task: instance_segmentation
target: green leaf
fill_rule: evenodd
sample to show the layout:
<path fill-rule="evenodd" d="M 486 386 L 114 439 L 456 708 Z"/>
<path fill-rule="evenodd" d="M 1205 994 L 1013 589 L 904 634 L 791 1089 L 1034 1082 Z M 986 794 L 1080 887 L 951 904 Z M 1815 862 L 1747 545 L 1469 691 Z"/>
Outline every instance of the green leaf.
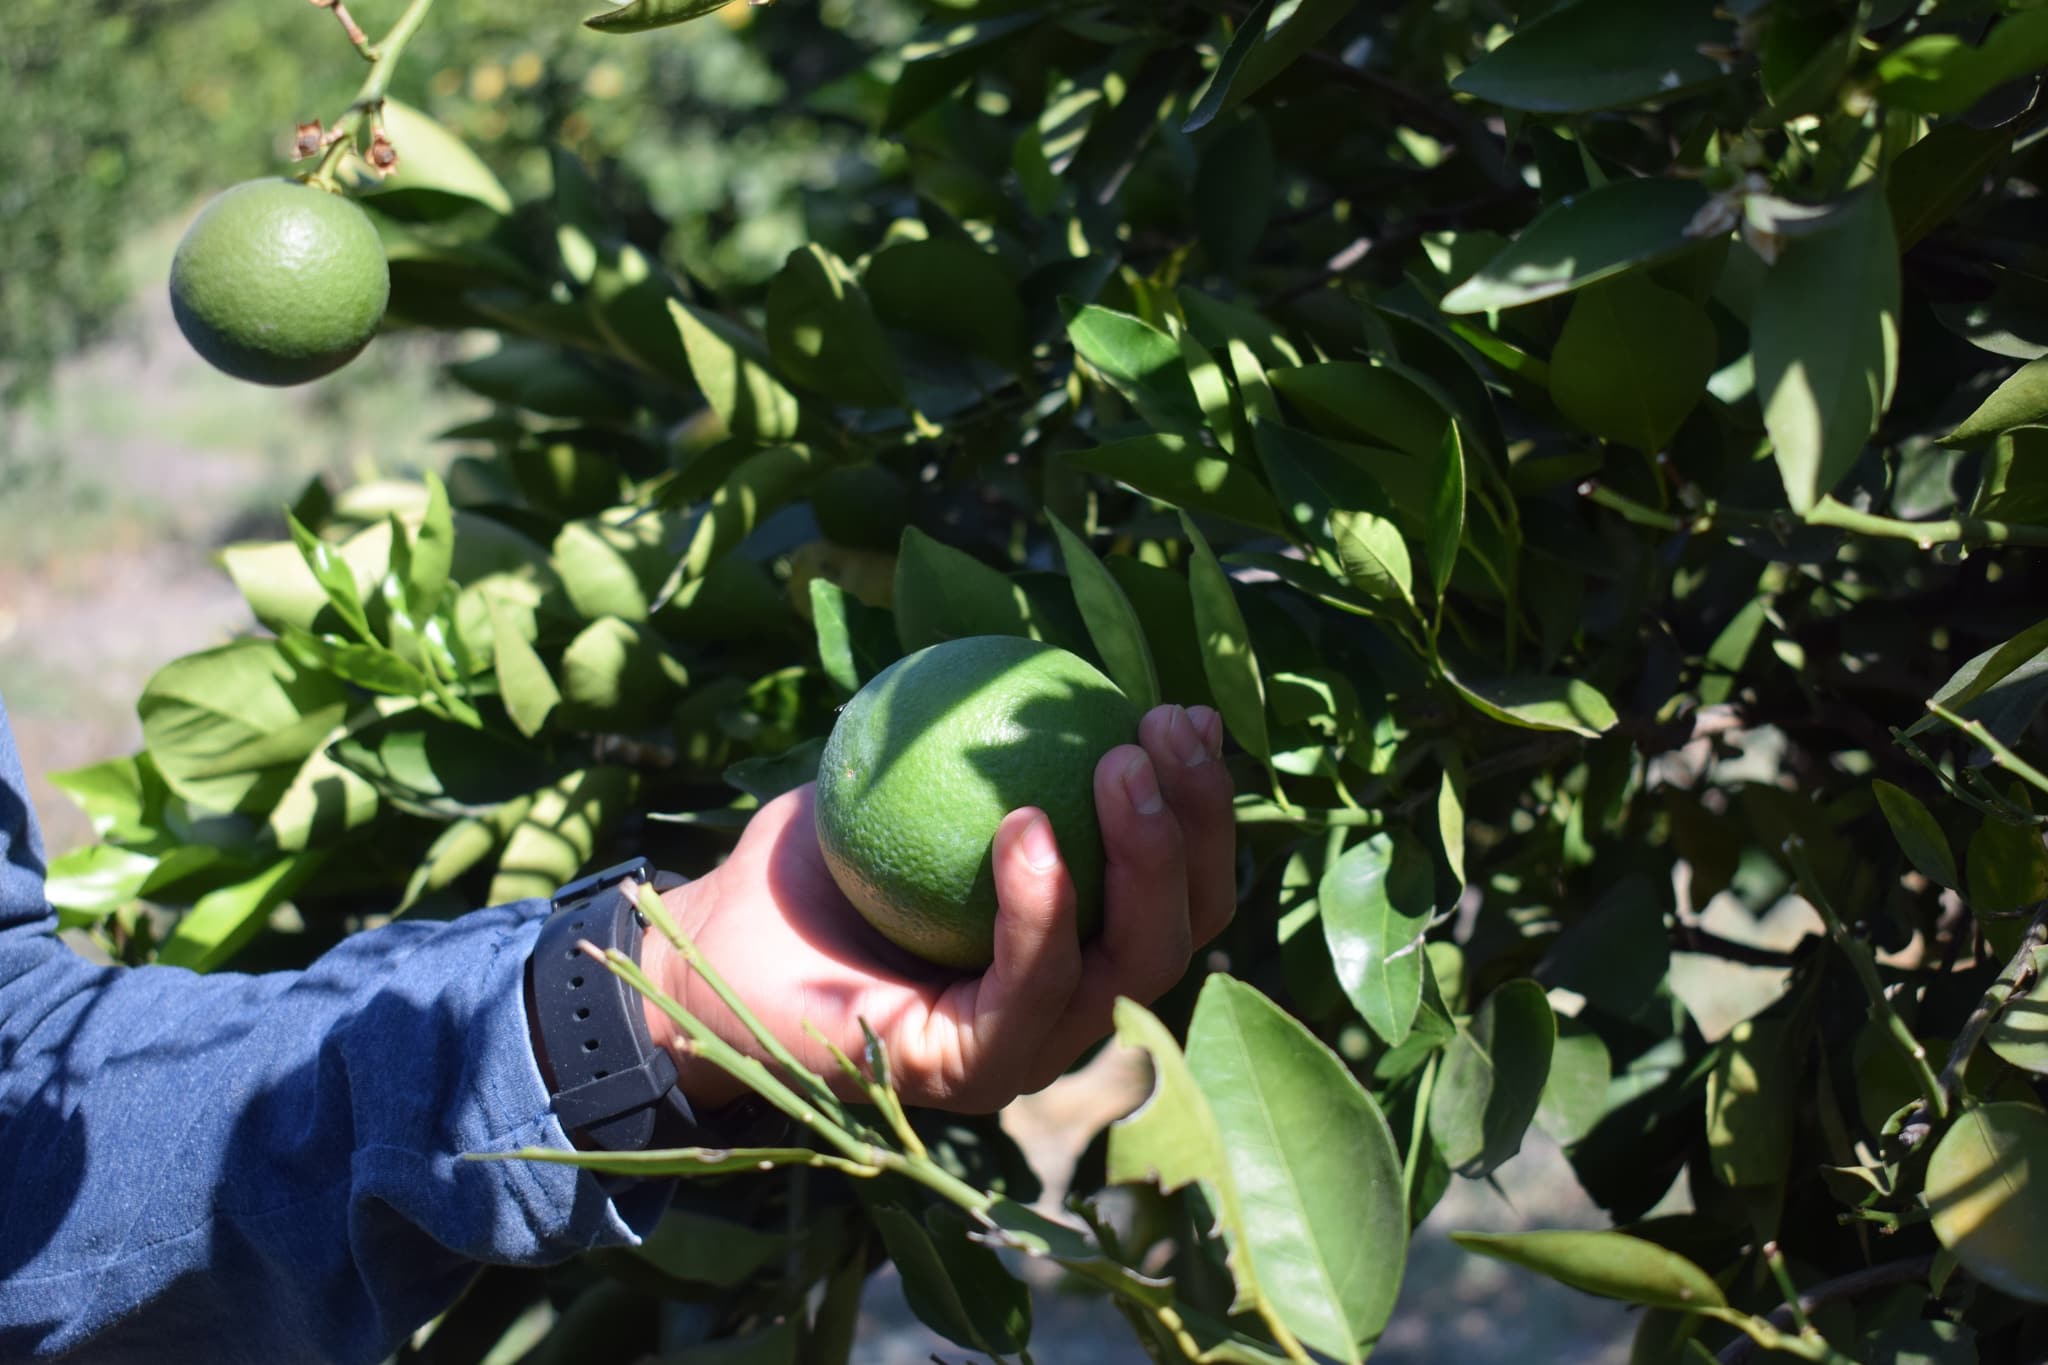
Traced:
<path fill-rule="evenodd" d="M 325 593 L 329 605 L 356 636 L 366 643 L 377 643 L 368 621 L 355 569 L 334 546 L 320 539 L 295 519 L 287 517 L 292 536 L 306 567 Z"/>
<path fill-rule="evenodd" d="M 1632 273 L 1580 291 L 1550 359 L 1549 391 L 1560 411 L 1590 434 L 1653 454 L 1663 450 L 1702 396 L 1716 367 L 1717 336 L 1706 312 L 1690 299 Z"/>
<path fill-rule="evenodd" d="M 2048 359 L 2033 361 L 2022 367 L 1998 386 L 1972 414 L 1941 440 L 1944 445 L 1965 446 L 1975 444 L 2016 428 L 2048 426 Z"/>
<path fill-rule="evenodd" d="M 644 625 L 615 618 L 601 618 L 588 624 L 563 651 L 560 661 L 560 697 L 564 722 L 572 727 L 631 730 L 658 723 L 672 712 L 688 687 L 688 671 L 670 652 L 661 637 Z"/>
<path fill-rule="evenodd" d="M 1729 48 L 1737 41 L 1733 25 L 1704 0 L 1646 6 L 1634 0 L 1583 0 L 1577 4 L 1552 9 L 1466 68 L 1450 83 L 1454 90 L 1505 108 L 1541 113 L 1570 114 L 1665 101 L 1726 78 L 1723 68 L 1700 51 L 1704 47 Z"/>
<path fill-rule="evenodd" d="M 1275 200 L 1276 169 L 1271 135 L 1263 118 L 1248 117 L 1215 140 L 1202 155 L 1194 188 L 1194 218 L 1207 254 L 1219 270 L 1232 273 L 1244 267 L 1265 232 Z"/>
<path fill-rule="evenodd" d="M 1448 758 L 1440 783 L 1437 804 L 1437 827 L 1448 867 L 1461 887 L 1467 883 L 1465 856 L 1466 848 L 1465 776 L 1463 762 L 1454 754 Z"/>
<path fill-rule="evenodd" d="M 135 901 L 158 867 L 159 857 L 106 844 L 93 844 L 73 849 L 53 859 L 47 867 L 44 894 L 50 905 L 60 911 L 60 925 L 73 928 L 96 920 Z"/>
<path fill-rule="evenodd" d="M 1096 305 L 1081 308 L 1069 321 L 1068 334 L 1078 354 L 1136 409 L 1140 417 L 1155 428 L 1191 436 L 1203 429 L 1205 419 L 1182 366 L 1179 346 L 1172 338 L 1137 317 Z"/>
<path fill-rule="evenodd" d="M 1773 1186 L 1787 1178 L 1792 1138 L 1791 1122 L 1799 1102 L 1798 1084 L 1803 1069 L 1788 1016 L 1768 1015 L 1738 1022 L 1720 1045 L 1716 1062 L 1707 1079 L 1706 1139 L 1715 1176 L 1726 1187 Z"/>
<path fill-rule="evenodd" d="M 947 236 L 895 243 L 876 253 L 865 269 L 862 282 L 882 324 L 921 335 L 982 357 L 1014 373 L 1028 369 L 1030 352 L 1026 316 L 1016 283 L 997 258 L 968 242 Z"/>
<path fill-rule="evenodd" d="M 898 645 L 891 611 L 866 605 L 829 580 L 821 577 L 812 580 L 809 587 L 817 646 L 823 671 L 842 691 L 850 695 L 898 656 Z"/>
<path fill-rule="evenodd" d="M 585 26 L 604 32 L 621 34 L 642 32 L 682 23 L 716 12 L 734 0 L 630 0 L 616 8 L 584 19 Z"/>
<path fill-rule="evenodd" d="M 1398 602 L 1415 611 L 1412 562 L 1401 533 L 1389 518 L 1367 511 L 1335 510 L 1330 513 L 1330 529 L 1338 560 L 1348 581 L 1362 592 L 1385 601 Z"/>
<path fill-rule="evenodd" d="M 529 739 L 538 734 L 562 696 L 547 668 L 508 609 L 496 598 L 491 604 L 494 667 L 500 695 L 515 726 Z"/>
<path fill-rule="evenodd" d="M 2044 847 L 2040 832 L 2030 824 L 2015 824 L 1987 815 L 1969 843 L 1966 856 L 1966 899 L 1973 914 L 1992 928 L 1994 918 L 2025 910 L 2048 897 L 2048 847 Z"/>
<path fill-rule="evenodd" d="M 1228 1250 L 1227 1262 L 1237 1289 L 1229 1310 L 1234 1313 L 1256 1307 L 1263 1299 L 1246 1220 L 1222 1133 L 1211 1104 L 1170 1032 L 1153 1014 L 1126 996 L 1114 1005 L 1115 1038 L 1122 1045 L 1144 1051 L 1151 1061 L 1153 1090 L 1146 1102 L 1109 1127 L 1105 1179 L 1114 1184 L 1152 1183 L 1165 1195 L 1198 1184 L 1208 1201 Z"/>
<path fill-rule="evenodd" d="M 381 179 L 366 175 L 352 191 L 374 201 L 379 195 L 398 191 L 425 190 L 472 199 L 505 216 L 514 212 L 514 202 L 502 182 L 467 144 L 437 121 L 411 105 L 387 95 L 381 107 L 381 121 L 387 137 L 400 156 L 396 169 Z"/>
<path fill-rule="evenodd" d="M 312 751 L 270 811 L 266 823 L 277 849 L 287 852 L 330 848 L 346 834 L 372 824 L 381 805 L 375 787 L 330 756 L 324 745 L 346 733 L 338 728 Z"/>
<path fill-rule="evenodd" d="M 1888 208 L 1881 194 L 1867 190 L 1854 198 L 1827 229 L 1787 240 L 1765 281 L 1751 321 L 1757 387 L 1779 470 L 1793 511 L 1803 516 L 1838 483 L 1856 461 L 1890 403 L 1898 372 L 1899 260 Z"/>
<path fill-rule="evenodd" d="M 2048 975 L 2040 974 L 2040 968 L 2048 966 L 2039 950 L 2035 952 L 2037 974 L 2031 989 L 2015 994 L 1996 1015 L 1984 1033 L 1985 1044 L 2005 1062 L 2038 1075 L 2048 1075 Z"/>
<path fill-rule="evenodd" d="M 952 639 L 991 634 L 1046 638 L 1026 591 L 1010 577 L 955 548 L 945 545 L 913 527 L 905 530 L 898 556 L 894 594 L 894 613 L 899 642 L 906 653 Z"/>
<path fill-rule="evenodd" d="M 1559 295 L 1638 266 L 1666 259 L 1699 244 L 1686 230 L 1707 202 L 1707 193 L 1697 182 L 1671 179 L 1616 180 L 1566 199 L 1549 208 L 1518 235 L 1503 252 L 1444 297 L 1441 307 L 1449 313 L 1475 313 L 1519 306 Z"/>
<path fill-rule="evenodd" d="M 1547 1230 L 1513 1234 L 1451 1232 L 1451 1239 L 1464 1249 L 1528 1268 L 1583 1292 L 1650 1306 L 1689 1312 L 1726 1306 L 1726 1300 L 1716 1280 L 1691 1261 L 1652 1242 L 1617 1232 Z"/>
<path fill-rule="evenodd" d="M 1530 979 L 1507 981 L 1486 998 L 1468 1025 L 1461 1026 L 1445 1053 L 1429 1109 L 1429 1129 L 1446 1162 L 1468 1178 L 1486 1175 L 1516 1154 L 1542 1100 L 1556 1035 L 1556 1021 L 1542 987 Z"/>
<path fill-rule="evenodd" d="M 1325 870 L 1317 891 L 1319 916 L 1337 979 L 1349 1001 L 1372 1030 L 1389 1046 L 1399 1046 L 1408 1038 L 1421 1002 L 1424 971 L 1423 936 L 1434 912 L 1434 874 L 1427 854 L 1407 836 L 1381 831 L 1346 851 Z"/>
<path fill-rule="evenodd" d="M 531 807 L 531 797 L 519 797 L 485 816 L 467 817 L 450 822 L 434 840 L 410 876 L 397 909 L 401 913 L 415 906 L 424 895 L 444 889 L 492 855 Z"/>
<path fill-rule="evenodd" d="M 1028 1287 L 1009 1273 L 993 1250 L 969 1239 L 964 1217 L 951 1209 L 934 1206 L 921 1223 L 904 1209 L 873 1203 L 868 1210 L 901 1277 L 905 1300 L 922 1322 L 957 1345 L 994 1354 L 1013 1354 L 1027 1346 L 1031 1327 L 1031 1299 Z"/>
<path fill-rule="evenodd" d="M 2013 141 L 2011 129 L 1979 129 L 1958 121 L 1937 127 L 1907 149 L 1893 162 L 1886 175 L 1885 188 L 1901 252 L 1908 251 L 1982 188 L 1986 176 L 2010 151 Z"/>
<path fill-rule="evenodd" d="M 1425 521 L 1424 556 L 1436 596 L 1441 599 L 1451 581 L 1464 531 L 1467 493 L 1465 452 L 1462 435 L 1455 421 L 1446 424 L 1429 482 L 1431 496 Z"/>
<path fill-rule="evenodd" d="M 1055 532 L 1077 604 L 1086 623 L 1091 639 L 1104 661 L 1108 675 L 1143 714 L 1159 704 L 1159 681 L 1141 621 L 1122 588 L 1084 541 L 1048 509 L 1047 516 Z"/>
<path fill-rule="evenodd" d="M 1915 868 L 1924 876 L 1943 887 L 1960 888 L 1961 881 L 1947 836 L 1923 803 L 1907 791 L 1883 780 L 1872 780 L 1873 792 L 1897 842 Z"/>
<path fill-rule="evenodd" d="M 788 440 L 796 436 L 802 412 L 799 400 L 771 370 L 766 344 L 736 324 L 678 299 L 669 299 L 668 308 L 687 355 L 692 376 L 712 410 L 721 418 L 729 435 L 764 442 Z"/>
<path fill-rule="evenodd" d="M 775 367 L 796 383 L 838 401 L 865 407 L 878 407 L 903 401 L 904 381 L 868 296 L 844 264 L 827 249 L 814 243 L 794 250 L 768 287 L 766 338 Z"/>
<path fill-rule="evenodd" d="M 206 811 L 260 813 L 268 809 L 289 785 L 301 763 L 343 719 L 349 702 L 344 686 L 332 675 L 300 668 L 275 641 L 245 640 L 181 658 L 159 670 L 146 684 L 138 704 L 144 740 L 154 764 L 172 791 Z"/>
<path fill-rule="evenodd" d="M 673 529 L 665 517 L 642 514 L 620 521 L 602 517 L 565 522 L 552 544 L 550 556 L 573 610 L 585 620 L 611 616 L 633 621 L 646 621 L 656 601 L 657 592 L 680 558 L 668 544 Z"/>
<path fill-rule="evenodd" d="M 728 766 L 721 777 L 723 781 L 764 804 L 815 779 L 825 740 L 812 737 L 775 754 L 755 755 Z"/>
<path fill-rule="evenodd" d="M 1415 381 L 1387 366 L 1351 361 L 1328 361 L 1292 368 L 1274 368 L 1269 376 L 1273 388 L 1311 429 L 1327 435 L 1401 451 L 1419 460 L 1434 461 L 1440 454 L 1449 419 L 1443 406 Z"/>
<path fill-rule="evenodd" d="M 112 759 L 74 769 L 50 773 L 47 778 L 51 786 L 65 793 L 87 816 L 96 837 L 127 842 L 146 842 L 157 834 L 167 789 L 147 751 L 133 757 Z"/>
<path fill-rule="evenodd" d="M 1925 1196 L 1935 1234 L 1976 1279 L 2017 1299 L 2048 1304 L 2048 1262 L 2040 1254 L 2041 1229 L 2048 1224 L 2048 1115 L 2032 1103 L 1998 1102 L 1965 1111 L 1938 1143 L 1926 1167 Z"/>
<path fill-rule="evenodd" d="M 1959 712 L 1991 693 L 2014 675 L 2025 670 L 2048 650 L 2048 620 L 2043 620 L 2012 638 L 1967 660 L 1930 699 L 1950 710 Z M 1930 712 L 1905 729 L 1903 735 L 1912 737 L 1945 723 Z"/>
<path fill-rule="evenodd" d="M 1243 102 L 1287 69 L 1351 11 L 1356 0 L 1262 0 L 1239 23 L 1231 41 L 1198 96 L 1181 131 L 1194 132 L 1212 122 L 1217 115 Z"/>
<path fill-rule="evenodd" d="M 428 492 L 426 507 L 411 547 L 409 571 L 405 587 L 407 605 L 415 620 L 424 623 L 438 610 L 447 589 L 454 558 L 455 528 L 447 491 L 440 477 L 429 469 L 423 476 Z"/>
<path fill-rule="evenodd" d="M 206 972 L 224 963 L 263 927 L 267 918 L 326 857 L 326 850 L 302 852 L 280 860 L 250 879 L 206 893 L 182 915 L 157 952 L 157 963 Z"/>
<path fill-rule="evenodd" d="M 2037 9 L 2008 15 L 1986 33 L 1980 46 L 1972 46 L 1954 34 L 1930 33 L 1915 37 L 1883 57 L 1877 65 L 1880 98 L 1888 105 L 1929 115 L 1959 114 L 1999 86 L 2034 74 L 2048 64 L 2048 13 Z"/>
<path fill-rule="evenodd" d="M 1170 506 L 1229 519 L 1266 532 L 1280 531 L 1280 515 L 1264 485 L 1242 466 L 1209 452 L 1198 441 L 1178 435 L 1157 434 L 1134 438 L 1063 457 L 1075 468 L 1107 477 Z"/>
<path fill-rule="evenodd" d="M 1202 646 L 1205 675 L 1228 730 L 1247 751 L 1263 760 L 1270 760 L 1271 748 L 1266 718 L 1263 679 L 1247 626 L 1228 577 L 1205 539 L 1184 511 L 1180 517 L 1183 533 L 1192 548 L 1189 577 L 1196 628 Z"/>
<path fill-rule="evenodd" d="M 1529 729 L 1567 732 L 1593 738 L 1612 728 L 1619 718 L 1600 690 L 1579 679 L 1529 676 L 1464 679 L 1444 668 L 1443 677 L 1462 698 L 1484 714 L 1503 723 Z"/>
<path fill-rule="evenodd" d="M 618 767 L 598 767 L 573 773 L 552 786 L 537 792 L 520 822 L 510 830 L 485 902 L 494 905 L 535 897 L 545 897 L 580 873 L 591 859 L 600 839 L 632 804 L 638 781 L 631 771 Z"/>
<path fill-rule="evenodd" d="M 1585 1138 L 1607 1113 L 1613 1066 L 1606 1046 L 1598 1034 L 1577 1021 L 1562 1021 L 1535 1119 L 1538 1128 L 1567 1148 Z"/>
<path fill-rule="evenodd" d="M 1262 1289 L 1287 1326 L 1310 1346 L 1341 1360 L 1362 1361 L 1392 1313 L 1405 1260 L 1408 1227 L 1399 1154 L 1381 1110 L 1332 1051 L 1259 992 L 1225 975 L 1213 975 L 1205 982 L 1188 1031 L 1187 1066 L 1209 1104 L 1245 1217 L 1245 1237 Z"/>
<path fill-rule="evenodd" d="M 881 131 L 894 134 L 948 96 L 981 67 L 1003 52 L 999 42 L 1040 21 L 1041 14 L 1028 9 L 981 18 L 949 17 L 921 31 L 901 47 L 902 67 L 888 90 Z"/>
<path fill-rule="evenodd" d="M 685 553 L 656 594 L 656 600 L 665 601 L 686 582 L 702 578 L 712 566 L 754 531 L 772 513 L 803 494 L 824 470 L 824 463 L 808 446 L 779 445 L 751 454 L 730 473 L 715 492 L 696 525 Z"/>

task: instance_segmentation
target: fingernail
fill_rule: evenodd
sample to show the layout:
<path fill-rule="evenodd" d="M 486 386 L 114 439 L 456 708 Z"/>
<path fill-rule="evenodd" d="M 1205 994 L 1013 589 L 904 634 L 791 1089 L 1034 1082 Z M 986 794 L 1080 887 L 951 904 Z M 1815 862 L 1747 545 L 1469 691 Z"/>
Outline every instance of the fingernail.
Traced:
<path fill-rule="evenodd" d="M 1021 849 L 1026 862 L 1034 871 L 1047 872 L 1058 866 L 1059 856 L 1056 840 L 1048 819 L 1040 814 L 1026 826 L 1021 837 Z"/>
<path fill-rule="evenodd" d="M 1206 741 L 1196 728 L 1186 709 L 1176 705 L 1169 723 L 1169 743 L 1185 767 L 1197 767 L 1209 762 L 1211 757 Z"/>
<path fill-rule="evenodd" d="M 1203 737 L 1206 749 L 1212 759 L 1220 757 L 1223 738 L 1223 728 L 1220 714 L 1212 708 L 1203 706 L 1189 708 L 1189 716 Z"/>
<path fill-rule="evenodd" d="M 1141 755 L 1130 761 L 1122 775 L 1122 781 L 1128 800 L 1139 815 L 1153 815 L 1163 810 L 1164 805 L 1150 761 Z"/>

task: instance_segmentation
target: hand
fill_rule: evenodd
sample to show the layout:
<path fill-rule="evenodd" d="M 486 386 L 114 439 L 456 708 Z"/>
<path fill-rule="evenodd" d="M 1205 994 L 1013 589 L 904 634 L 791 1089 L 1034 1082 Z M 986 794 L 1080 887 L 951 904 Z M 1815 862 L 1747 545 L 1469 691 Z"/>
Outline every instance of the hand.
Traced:
<path fill-rule="evenodd" d="M 1074 927 L 1074 891 L 1045 816 L 1032 807 L 1010 812 L 994 836 L 993 855 L 999 906 L 992 965 L 978 977 L 963 977 L 910 958 L 869 927 L 831 879 L 815 835 L 811 786 L 783 795 L 758 811 L 725 864 L 664 897 L 686 935 L 767 1028 L 805 1063 L 850 1097 L 856 1092 L 827 1052 L 800 1027 L 805 1021 L 858 1060 L 863 1017 L 888 1047 L 897 1087 L 906 1103 L 982 1113 L 1050 1083 L 1111 1027 L 1112 1006 L 1119 995 L 1149 1002 L 1180 980 L 1194 951 L 1224 929 L 1235 909 L 1234 821 L 1229 778 L 1221 761 L 1222 719 L 1208 707 L 1162 706 L 1142 718 L 1139 745 L 1120 745 L 1099 760 L 1093 789 L 1106 853 L 1104 924 L 1099 938 L 1082 946 Z M 741 1050 L 760 1055 L 753 1040 L 658 932 L 648 932 L 642 962 L 670 995 Z M 700 1108 L 715 1108 L 745 1093 L 739 1083 L 712 1065 L 678 1051 L 682 1088 Z M 674 1047 L 678 1030 L 652 1005 L 647 1014 L 656 1042 Z"/>

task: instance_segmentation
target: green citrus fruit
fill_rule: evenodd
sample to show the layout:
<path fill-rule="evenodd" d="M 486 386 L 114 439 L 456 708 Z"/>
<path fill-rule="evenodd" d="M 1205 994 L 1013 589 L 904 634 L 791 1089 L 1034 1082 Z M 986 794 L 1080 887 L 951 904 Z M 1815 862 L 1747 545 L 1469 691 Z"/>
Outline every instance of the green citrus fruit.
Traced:
<path fill-rule="evenodd" d="M 892 471 L 878 464 L 866 463 L 835 468 L 823 476 L 814 487 L 810 498 L 820 532 L 829 541 L 848 547 L 895 551 L 910 517 L 910 490 L 904 481 Z"/>
<path fill-rule="evenodd" d="M 932 962 L 969 969 L 990 963 L 997 905 L 991 854 L 995 831 L 1009 810 L 1035 805 L 1048 815 L 1074 886 L 1079 930 L 1090 935 L 1100 921 L 1104 859 L 1093 799 L 1093 770 L 1106 750 L 1135 739 L 1139 713 L 1119 689 L 1092 665 L 1065 650 L 1018 637 L 986 636 L 954 640 L 910 654 L 877 674 L 843 710 L 821 756 L 816 792 L 816 820 L 821 849 L 836 881 L 863 916 L 891 941 Z"/>
<path fill-rule="evenodd" d="M 271 385 L 300 384 L 334 371 L 362 350 L 378 327 L 389 298 L 389 267 L 376 230 L 360 207 L 342 196 L 292 180 L 267 179 L 246 182 L 221 193 L 204 207 L 179 244 L 171 269 L 170 294 L 177 323 L 197 352 L 217 368 L 239 379 Z"/>

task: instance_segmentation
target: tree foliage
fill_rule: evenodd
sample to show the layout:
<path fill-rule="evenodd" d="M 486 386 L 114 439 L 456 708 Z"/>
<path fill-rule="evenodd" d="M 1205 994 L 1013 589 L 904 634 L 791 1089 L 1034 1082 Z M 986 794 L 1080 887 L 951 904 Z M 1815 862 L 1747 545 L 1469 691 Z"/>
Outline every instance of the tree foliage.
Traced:
<path fill-rule="evenodd" d="M 886 1250 L 925 1320 L 969 1348 L 1011 1355 L 1029 1336 L 1028 1300 L 985 1245 L 1048 1255 L 1117 1300 L 1155 1360 L 1361 1359 L 1395 1304 L 1408 1234 L 1455 1178 L 1485 1179 L 1542 1127 L 1617 1230 L 1466 1238 L 1469 1249 L 1644 1306 L 1636 1359 L 1738 1358 L 1746 1338 L 1809 1360 L 2025 1361 L 2044 1346 L 2043 900 L 2040 547 L 2048 542 L 2041 115 L 2048 11 L 1962 2 L 1529 3 L 951 4 L 891 47 L 795 44 L 807 12 L 763 10 L 747 32 L 769 52 L 828 52 L 789 79 L 792 116 L 865 129 L 773 278 L 716 277 L 651 234 L 647 203 L 555 148 L 545 193 L 514 195 L 447 145 L 368 201 L 384 230 L 404 320 L 498 332 L 499 349 L 452 370 L 494 413 L 450 433 L 448 475 L 306 491 L 288 543 L 235 546 L 224 557 L 262 629 L 166 667 L 141 697 L 146 751 L 65 777 L 103 834 L 53 867 L 52 896 L 126 961 L 297 962 L 368 921 L 531 896 L 626 853 L 701 870 L 760 800 L 804 779 L 839 702 L 905 649 L 958 634 L 1025 633 L 1101 660 L 1128 688 L 1221 709 L 1235 741 L 1242 908 L 1220 951 L 1150 1011 L 1123 1006 L 1117 1034 L 1152 1057 L 1157 1094 L 1083 1158 L 1070 1225 L 1027 1213 L 1036 1184 L 993 1125 L 845 1111 L 819 1150 L 763 1154 L 791 1175 L 712 1178 L 698 1155 L 670 1238 L 563 1279 L 578 1307 L 643 1293 L 711 1302 L 705 1329 L 766 1361 L 831 1360 L 865 1267 Z M 907 492 L 874 548 L 821 539 L 871 465 Z M 549 1350 L 627 1360 L 651 1341 L 613 1341 L 570 1307 Z M 640 0 L 605 21 L 632 31 L 708 7 Z M 1133 1221 L 1093 1199 L 1106 1182 L 1150 1189 Z M 477 1294 L 439 1330 L 472 1336 L 501 1304 Z M 763 1250 L 712 1267 L 689 1256 L 703 1236 Z"/>

